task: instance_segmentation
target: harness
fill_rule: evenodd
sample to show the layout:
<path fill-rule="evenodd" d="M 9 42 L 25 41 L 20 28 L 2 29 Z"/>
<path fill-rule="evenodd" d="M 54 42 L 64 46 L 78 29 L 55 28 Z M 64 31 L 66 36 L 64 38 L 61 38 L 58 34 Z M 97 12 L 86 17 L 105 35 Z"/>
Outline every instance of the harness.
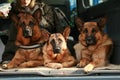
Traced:
<path fill-rule="evenodd" d="M 39 48 L 44 47 L 42 46 L 46 43 L 40 43 L 36 44 L 27 46 L 23 46 L 23 45 L 18 46 L 18 48 L 25 49 L 32 49 Z"/>

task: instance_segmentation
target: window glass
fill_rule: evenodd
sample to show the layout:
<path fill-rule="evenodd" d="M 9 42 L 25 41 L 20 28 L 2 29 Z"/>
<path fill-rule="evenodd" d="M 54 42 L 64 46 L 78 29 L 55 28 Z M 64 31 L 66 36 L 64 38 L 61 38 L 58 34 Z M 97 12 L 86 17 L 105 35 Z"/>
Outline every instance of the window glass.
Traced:
<path fill-rule="evenodd" d="M 104 2 L 108 0 L 89 0 L 90 7 L 91 6 L 95 6 L 96 5 Z"/>
<path fill-rule="evenodd" d="M 76 0 L 69 0 L 70 2 L 70 10 L 73 10 L 76 6 Z"/>

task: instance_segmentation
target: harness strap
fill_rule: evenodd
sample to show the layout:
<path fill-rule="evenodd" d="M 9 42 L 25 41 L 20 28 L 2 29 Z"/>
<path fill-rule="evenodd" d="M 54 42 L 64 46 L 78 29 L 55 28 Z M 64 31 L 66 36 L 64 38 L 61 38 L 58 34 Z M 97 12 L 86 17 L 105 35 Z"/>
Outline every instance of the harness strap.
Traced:
<path fill-rule="evenodd" d="M 40 43 L 38 44 L 37 44 L 26 46 L 23 45 L 17 47 L 19 48 L 26 49 L 33 49 L 43 47 L 44 43 Z"/>
<path fill-rule="evenodd" d="M 42 13 L 43 16 L 45 13 L 43 9 L 43 7 L 46 5 L 43 3 L 44 2 L 40 3 L 39 8 L 41 9 Z"/>

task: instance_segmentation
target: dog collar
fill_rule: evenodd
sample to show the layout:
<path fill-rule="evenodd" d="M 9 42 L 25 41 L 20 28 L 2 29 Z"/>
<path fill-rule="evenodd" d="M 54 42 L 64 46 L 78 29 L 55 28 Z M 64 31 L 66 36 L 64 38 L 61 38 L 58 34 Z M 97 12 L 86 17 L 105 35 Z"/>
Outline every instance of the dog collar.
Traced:
<path fill-rule="evenodd" d="M 18 46 L 19 48 L 26 49 L 30 49 L 39 48 L 43 46 L 44 44 L 45 43 L 41 43 L 37 44 L 25 46 L 23 45 Z"/>

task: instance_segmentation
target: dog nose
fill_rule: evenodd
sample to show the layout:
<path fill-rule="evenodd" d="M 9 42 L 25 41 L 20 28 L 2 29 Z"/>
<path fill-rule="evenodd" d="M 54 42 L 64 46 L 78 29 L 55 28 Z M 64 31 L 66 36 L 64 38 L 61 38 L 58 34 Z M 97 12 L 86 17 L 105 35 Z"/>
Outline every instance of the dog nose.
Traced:
<path fill-rule="evenodd" d="M 61 49 L 60 47 L 56 47 L 54 50 L 55 55 L 56 54 L 60 53 Z"/>
<path fill-rule="evenodd" d="M 93 37 L 89 36 L 85 39 L 89 42 L 93 39 L 91 38 Z"/>
<path fill-rule="evenodd" d="M 27 26 L 24 30 L 24 36 L 27 37 L 31 37 L 32 35 L 32 29 L 28 27 Z"/>
<path fill-rule="evenodd" d="M 90 45 L 94 45 L 96 41 L 95 38 L 96 37 L 91 36 L 87 36 L 86 39 L 86 44 Z"/>

